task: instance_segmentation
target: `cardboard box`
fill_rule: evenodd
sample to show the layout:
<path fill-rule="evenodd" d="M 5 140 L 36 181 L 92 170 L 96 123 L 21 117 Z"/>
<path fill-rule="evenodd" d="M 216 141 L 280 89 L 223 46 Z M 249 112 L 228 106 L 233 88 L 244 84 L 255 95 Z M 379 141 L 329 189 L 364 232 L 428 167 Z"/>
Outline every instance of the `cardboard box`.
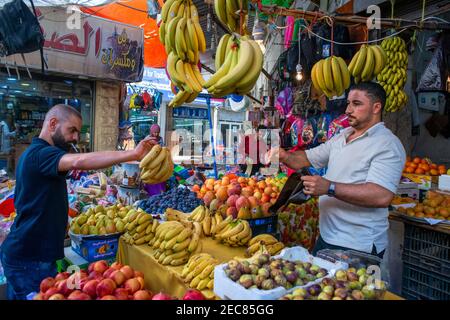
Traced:
<path fill-rule="evenodd" d="M 94 261 L 112 259 L 116 257 L 118 246 L 118 241 L 121 234 L 119 233 L 114 234 L 110 235 L 92 236 L 87 236 L 77 235 L 70 233 L 72 247 L 73 251 L 77 253 L 86 260 L 90 263 Z"/>
<path fill-rule="evenodd" d="M 397 192 L 396 194 L 402 197 L 409 197 L 415 200 L 419 200 L 420 193 L 419 191 L 418 184 L 414 182 L 401 182 L 398 187 Z"/>

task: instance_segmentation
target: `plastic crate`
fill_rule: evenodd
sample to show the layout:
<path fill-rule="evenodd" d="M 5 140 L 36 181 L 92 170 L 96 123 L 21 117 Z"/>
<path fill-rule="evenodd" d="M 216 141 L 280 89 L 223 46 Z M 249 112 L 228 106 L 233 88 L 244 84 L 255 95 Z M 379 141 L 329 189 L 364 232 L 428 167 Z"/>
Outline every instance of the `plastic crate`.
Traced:
<path fill-rule="evenodd" d="M 424 268 L 450 278 L 450 235 L 418 227 L 406 223 L 405 228 L 405 234 L 403 254 L 403 261 L 411 263 L 413 265 Z"/>
<path fill-rule="evenodd" d="M 415 266 L 407 262 L 403 262 L 402 296 L 408 300 L 450 300 L 450 280 L 448 276 L 443 276 L 429 271 L 428 269 Z"/>
<path fill-rule="evenodd" d="M 277 225 L 278 217 L 277 215 L 273 215 L 269 217 L 255 219 L 251 219 L 247 220 L 252 230 L 252 236 L 256 236 L 257 235 L 266 233 L 269 234 L 276 234 L 277 230 Z"/>
<path fill-rule="evenodd" d="M 402 294 L 405 298 L 421 300 L 423 299 L 436 300 L 450 300 L 450 235 L 443 233 L 426 229 L 408 224 L 405 224 L 405 235 L 403 253 L 403 275 Z"/>

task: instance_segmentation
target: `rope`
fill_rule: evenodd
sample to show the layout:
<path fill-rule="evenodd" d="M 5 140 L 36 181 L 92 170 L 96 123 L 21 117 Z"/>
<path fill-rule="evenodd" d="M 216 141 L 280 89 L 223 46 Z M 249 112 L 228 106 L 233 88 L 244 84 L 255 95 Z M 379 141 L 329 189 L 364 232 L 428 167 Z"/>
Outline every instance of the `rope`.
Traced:
<path fill-rule="evenodd" d="M 425 16 L 425 12 L 426 0 L 423 0 L 422 3 L 422 18 L 420 22 L 420 27 L 422 30 L 424 21 Z"/>
<path fill-rule="evenodd" d="M 401 30 L 390 35 L 379 39 L 366 41 L 362 42 L 356 42 L 346 43 L 334 41 L 325 38 L 317 34 L 310 30 L 309 31 L 311 34 L 325 41 L 331 42 L 335 44 L 342 45 L 355 45 L 364 44 L 375 43 L 383 40 L 389 38 L 393 37 L 407 30 L 409 28 L 405 28 Z"/>

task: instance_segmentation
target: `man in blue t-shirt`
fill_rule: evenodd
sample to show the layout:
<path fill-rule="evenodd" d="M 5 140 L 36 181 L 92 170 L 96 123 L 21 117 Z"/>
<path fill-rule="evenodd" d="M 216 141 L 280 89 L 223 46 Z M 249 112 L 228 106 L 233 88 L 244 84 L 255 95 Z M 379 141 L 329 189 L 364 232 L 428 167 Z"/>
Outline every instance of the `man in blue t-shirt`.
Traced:
<path fill-rule="evenodd" d="M 30 147 L 25 150 L 18 162 L 16 173 L 15 206 L 17 213 L 14 223 L 8 236 L 0 249 L 0 256 L 8 286 L 8 299 L 25 299 L 29 293 L 39 291 L 40 281 L 46 277 L 56 275 L 56 260 L 64 258 L 64 241 L 68 219 L 68 199 L 66 181 L 66 173 L 71 170 L 94 170 L 108 167 L 112 165 L 124 162 L 141 160 L 145 155 L 156 143 L 155 139 L 148 137 L 141 141 L 134 150 L 124 151 L 110 151 L 75 154 L 68 153 L 72 145 L 78 143 L 82 122 L 80 113 L 72 107 L 67 105 L 56 105 L 47 112 L 40 136 L 34 138 Z"/>

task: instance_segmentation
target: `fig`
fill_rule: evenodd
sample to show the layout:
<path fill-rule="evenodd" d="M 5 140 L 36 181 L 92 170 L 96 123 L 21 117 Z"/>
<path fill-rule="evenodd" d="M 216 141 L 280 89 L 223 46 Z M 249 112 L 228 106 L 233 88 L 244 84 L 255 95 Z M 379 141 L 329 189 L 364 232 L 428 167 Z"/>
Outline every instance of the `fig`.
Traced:
<path fill-rule="evenodd" d="M 297 286 L 303 286 L 304 284 L 303 280 L 299 278 L 296 279 L 298 280 L 296 280 L 294 285 Z"/>
<path fill-rule="evenodd" d="M 322 287 L 322 292 L 323 292 L 329 295 L 329 296 L 333 296 L 333 295 L 335 291 L 334 287 L 329 285 Z"/>
<path fill-rule="evenodd" d="M 274 279 L 277 276 L 284 276 L 282 270 L 278 269 L 272 269 L 270 272 L 270 277 Z"/>
<path fill-rule="evenodd" d="M 257 275 L 258 274 L 259 266 L 255 264 L 250 264 L 250 266 L 249 267 L 251 272 L 250 273 L 254 275 Z"/>
<path fill-rule="evenodd" d="M 372 300 L 376 298 L 376 294 L 374 289 L 369 286 L 364 286 L 361 291 L 365 299 Z"/>
<path fill-rule="evenodd" d="M 345 299 L 348 295 L 348 291 L 344 288 L 339 288 L 334 291 L 334 296 L 340 297 L 341 299 Z"/>
<path fill-rule="evenodd" d="M 304 297 L 302 296 L 294 296 L 292 300 L 304 300 Z"/>
<path fill-rule="evenodd" d="M 369 278 L 369 276 L 365 274 L 360 276 L 359 277 L 359 281 L 363 286 L 366 285 Z"/>
<path fill-rule="evenodd" d="M 241 272 L 236 268 L 232 269 L 230 269 L 226 271 L 227 276 L 232 280 L 234 281 L 238 281 L 239 280 L 241 276 Z"/>
<path fill-rule="evenodd" d="M 328 274 L 328 270 L 324 268 L 320 268 L 318 272 L 321 273 L 326 274 L 324 275 Z"/>
<path fill-rule="evenodd" d="M 333 286 L 334 288 L 335 283 L 333 279 L 331 278 L 324 278 L 322 281 L 323 284 L 327 286 Z"/>
<path fill-rule="evenodd" d="M 257 275 L 263 276 L 266 279 L 270 277 L 270 273 L 267 269 L 263 268 L 259 268 L 261 269 L 258 269 Z"/>
<path fill-rule="evenodd" d="M 253 282 L 252 276 L 247 274 L 243 274 L 239 279 L 239 284 L 246 288 L 247 289 L 251 287 L 254 283 Z"/>
<path fill-rule="evenodd" d="M 293 284 L 292 284 L 288 282 L 287 283 L 285 287 L 288 291 L 289 290 L 293 288 L 294 287 Z"/>
<path fill-rule="evenodd" d="M 313 285 L 309 287 L 308 286 L 308 291 L 311 296 L 316 296 L 320 293 L 321 289 L 319 285 L 315 284 L 316 285 Z"/>
<path fill-rule="evenodd" d="M 351 297 L 355 300 L 364 300 L 364 296 L 360 290 L 353 290 L 351 294 Z"/>
<path fill-rule="evenodd" d="M 312 265 L 310 268 L 310 272 L 312 271 L 318 273 L 320 269 L 320 267 L 316 265 Z"/>
<path fill-rule="evenodd" d="M 305 282 L 312 282 L 316 280 L 315 276 L 310 274 L 307 274 L 304 279 L 305 279 Z"/>
<path fill-rule="evenodd" d="M 317 278 L 322 278 L 326 276 L 326 273 L 319 272 L 315 275 L 316 277 Z"/>
<path fill-rule="evenodd" d="M 317 300 L 331 300 L 331 296 L 324 292 L 321 292 L 317 298 Z"/>
<path fill-rule="evenodd" d="M 349 285 L 349 283 L 344 281 L 338 281 L 340 280 L 336 281 L 335 286 L 336 289 L 340 288 L 344 288 L 344 289 L 348 287 Z"/>
<path fill-rule="evenodd" d="M 351 267 L 352 268 L 348 268 L 347 271 L 348 272 L 356 273 L 357 272 L 355 268 Z"/>
<path fill-rule="evenodd" d="M 302 279 L 306 278 L 307 272 L 303 267 L 296 267 L 295 271 L 298 273 L 299 278 L 303 278 Z"/>
<path fill-rule="evenodd" d="M 348 297 L 344 300 L 356 300 L 351 296 L 346 296 Z"/>
<path fill-rule="evenodd" d="M 311 263 L 307 262 L 305 262 L 303 263 L 303 267 L 306 271 L 310 271 L 309 270 L 311 267 L 312 266 Z"/>
<path fill-rule="evenodd" d="M 270 290 L 274 288 L 275 288 L 275 284 L 273 280 L 271 279 L 267 279 L 262 282 L 262 289 L 266 290 Z"/>
<path fill-rule="evenodd" d="M 286 262 L 284 265 L 284 267 L 291 271 L 294 271 L 295 269 L 295 264 L 291 262 Z"/>
<path fill-rule="evenodd" d="M 247 289 L 258 289 L 258 286 L 257 285 L 253 285 L 249 288 Z"/>
<path fill-rule="evenodd" d="M 345 281 L 349 280 L 347 278 L 347 273 L 343 270 L 339 270 L 337 271 L 335 276 L 337 280 L 341 281 Z"/>
<path fill-rule="evenodd" d="M 334 297 L 330 300 L 344 300 L 339 297 Z"/>
<path fill-rule="evenodd" d="M 240 262 L 236 260 L 232 259 L 234 260 L 231 260 L 229 261 L 227 266 L 231 269 L 232 268 L 237 268 L 240 264 Z"/>
<path fill-rule="evenodd" d="M 353 290 L 361 290 L 362 288 L 362 284 L 358 281 L 353 281 L 349 283 L 349 288 Z"/>
<path fill-rule="evenodd" d="M 356 273 L 352 272 L 347 272 L 347 275 L 348 281 L 352 282 L 353 281 L 358 281 L 359 277 Z"/>
<path fill-rule="evenodd" d="M 251 274 L 252 272 L 251 273 L 250 263 L 248 261 L 244 260 L 243 262 L 242 260 L 241 266 L 242 264 L 242 268 L 241 273 L 244 274 Z"/>
<path fill-rule="evenodd" d="M 376 279 L 378 280 L 375 280 L 375 289 L 379 290 L 386 291 L 387 289 L 386 283 L 384 281 L 380 280 Z"/>
<path fill-rule="evenodd" d="M 308 291 L 304 288 L 300 288 L 295 290 L 294 290 L 292 294 L 295 296 L 299 296 L 306 297 L 309 295 Z"/>
<path fill-rule="evenodd" d="M 292 271 L 288 270 L 286 274 L 285 272 L 285 276 L 288 282 L 293 283 L 291 284 L 295 283 L 298 278 L 298 275 L 296 271 Z"/>
<path fill-rule="evenodd" d="M 280 286 L 285 287 L 286 287 L 287 283 L 287 280 L 285 276 L 281 274 L 274 277 L 274 279 L 275 283 Z"/>
<path fill-rule="evenodd" d="M 268 278 L 262 275 L 257 275 L 254 281 L 255 285 L 259 288 L 263 287 L 262 286 L 263 281 L 267 279 Z"/>
<path fill-rule="evenodd" d="M 266 264 L 270 261 L 270 255 L 265 253 L 261 253 L 263 254 L 259 254 L 257 258 L 257 263 L 260 265 L 258 266 L 262 266 Z"/>
<path fill-rule="evenodd" d="M 273 260 L 270 264 L 270 268 L 273 269 L 280 269 L 282 268 L 282 264 L 280 260 L 279 262 L 278 258 L 277 260 Z"/>
<path fill-rule="evenodd" d="M 356 274 L 360 277 L 363 275 L 366 275 L 367 271 L 366 272 L 366 268 L 361 268 L 357 270 Z"/>

